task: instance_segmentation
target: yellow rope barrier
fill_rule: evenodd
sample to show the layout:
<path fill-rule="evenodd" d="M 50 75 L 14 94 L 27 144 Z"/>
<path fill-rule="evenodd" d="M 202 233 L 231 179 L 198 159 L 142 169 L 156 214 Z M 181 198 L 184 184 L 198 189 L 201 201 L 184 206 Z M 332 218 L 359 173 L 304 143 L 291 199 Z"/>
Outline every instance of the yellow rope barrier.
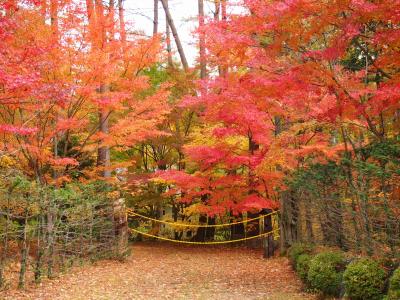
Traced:
<path fill-rule="evenodd" d="M 253 236 L 240 239 L 224 241 L 203 242 L 183 241 L 171 239 L 150 234 L 142 232 L 138 230 L 130 228 L 131 232 L 134 232 L 145 236 L 154 238 L 162 240 L 176 243 L 191 244 L 201 245 L 224 244 L 237 242 L 249 240 L 267 236 L 271 234 L 273 234 L 280 229 L 276 229 L 269 232 L 260 234 L 256 236 Z"/>
<path fill-rule="evenodd" d="M 245 223 L 260 219 L 268 216 L 273 215 L 278 213 L 278 211 L 275 211 L 271 213 L 254 218 L 249 219 L 237 222 L 228 223 L 222 224 L 216 224 L 212 225 L 206 224 L 191 224 L 179 223 L 164 221 L 152 218 L 138 214 L 129 209 L 127 209 L 127 215 L 132 217 L 135 216 L 145 219 L 160 223 L 165 224 L 176 227 L 226 227 L 234 225 L 239 224 Z"/>

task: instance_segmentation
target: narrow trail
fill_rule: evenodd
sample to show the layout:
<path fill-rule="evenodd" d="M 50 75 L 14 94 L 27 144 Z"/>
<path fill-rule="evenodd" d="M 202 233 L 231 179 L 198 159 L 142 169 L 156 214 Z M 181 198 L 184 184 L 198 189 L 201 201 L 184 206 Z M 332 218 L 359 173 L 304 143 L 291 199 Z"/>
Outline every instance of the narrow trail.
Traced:
<path fill-rule="evenodd" d="M 276 258 L 264 260 L 260 252 L 241 248 L 235 248 L 179 246 L 161 243 L 137 244 L 132 247 L 132 255 L 126 262 L 104 261 L 77 269 L 51 281 L 46 281 L 39 287 L 32 287 L 24 291 L 10 291 L 0 294 L 0 299 L 34 299 L 69 300 L 108 299 L 112 300 L 129 299 L 225 299 L 233 300 L 256 299 L 291 300 L 313 299 L 312 297 L 301 292 L 301 284 L 294 274 L 285 258 Z"/>

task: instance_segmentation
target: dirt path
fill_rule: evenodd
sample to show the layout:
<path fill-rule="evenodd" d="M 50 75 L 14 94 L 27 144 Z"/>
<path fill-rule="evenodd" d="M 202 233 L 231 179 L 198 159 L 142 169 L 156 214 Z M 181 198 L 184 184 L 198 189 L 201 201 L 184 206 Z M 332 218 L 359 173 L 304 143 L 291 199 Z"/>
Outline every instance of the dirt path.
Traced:
<path fill-rule="evenodd" d="M 0 299 L 30 299 L 73 300 L 104 299 L 116 300 L 123 299 L 233 299 L 241 300 L 250 299 L 299 300 L 313 298 L 301 293 L 301 285 L 291 270 L 285 258 L 276 258 L 268 260 L 262 259 L 260 252 L 239 248 L 213 248 L 176 246 L 164 244 L 137 244 L 133 246 L 132 255 L 126 262 L 122 263 L 111 261 L 106 261 L 80 268 L 57 279 L 44 282 L 41 287 L 33 288 L 23 292 L 13 291 L 0 295 Z"/>

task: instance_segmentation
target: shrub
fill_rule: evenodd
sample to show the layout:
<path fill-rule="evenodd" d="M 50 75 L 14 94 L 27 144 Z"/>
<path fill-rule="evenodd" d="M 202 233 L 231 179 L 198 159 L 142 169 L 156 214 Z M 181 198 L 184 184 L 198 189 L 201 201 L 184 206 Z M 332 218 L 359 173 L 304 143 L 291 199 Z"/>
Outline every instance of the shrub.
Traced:
<path fill-rule="evenodd" d="M 397 268 L 394 272 L 390 280 L 388 295 L 388 300 L 396 300 L 400 299 L 400 268 Z"/>
<path fill-rule="evenodd" d="M 367 299 L 371 300 L 376 299 L 381 299 L 385 280 L 385 273 L 384 268 L 380 267 L 378 263 L 368 258 L 364 258 L 353 262 L 349 264 L 344 273 L 343 276 L 346 294 L 349 299 L 356 300 L 362 300 Z"/>
<path fill-rule="evenodd" d="M 340 290 L 343 272 L 344 264 L 344 257 L 342 253 L 338 252 L 324 252 L 317 255 L 311 260 L 308 274 L 307 279 L 311 287 L 322 292 L 327 295 L 335 296 L 339 294 Z"/>
<path fill-rule="evenodd" d="M 308 244 L 302 243 L 295 243 L 289 248 L 288 252 L 288 256 L 291 263 L 294 268 L 296 268 L 297 262 L 298 257 L 303 254 L 310 254 L 313 250 L 313 246 Z"/>
<path fill-rule="evenodd" d="M 303 282 L 307 282 L 307 278 L 311 260 L 313 258 L 308 254 L 302 254 L 297 258 L 296 268 L 298 276 L 302 279 Z"/>

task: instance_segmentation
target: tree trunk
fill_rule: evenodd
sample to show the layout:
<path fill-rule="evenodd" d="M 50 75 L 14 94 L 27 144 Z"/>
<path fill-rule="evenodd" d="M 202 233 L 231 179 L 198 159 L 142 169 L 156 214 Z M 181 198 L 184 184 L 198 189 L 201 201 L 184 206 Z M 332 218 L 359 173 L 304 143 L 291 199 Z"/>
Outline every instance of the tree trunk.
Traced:
<path fill-rule="evenodd" d="M 204 27 L 204 4 L 203 0 L 198 0 L 198 12 L 199 30 L 200 28 L 199 37 L 199 43 L 200 63 L 200 77 L 201 79 L 205 79 L 207 75 L 206 62 L 205 38 L 205 37 L 202 31 Z"/>
<path fill-rule="evenodd" d="M 11 194 L 7 195 L 6 218 L 6 222 L 4 230 L 3 239 L 3 245 L 2 254 L 0 260 L 0 289 L 4 287 L 5 282 L 4 271 L 6 263 L 6 261 L 8 253 L 8 233 L 10 221 L 10 195 Z"/>
<path fill-rule="evenodd" d="M 128 228 L 128 223 L 125 211 L 126 211 L 125 202 L 123 198 L 114 203 L 114 214 L 115 234 L 117 238 L 116 245 L 116 252 L 117 258 L 122 259 L 125 257 L 128 251 L 128 235 L 129 237 Z"/>
<path fill-rule="evenodd" d="M 221 14 L 222 20 L 225 20 L 223 21 L 227 20 L 227 0 L 221 0 Z"/>
<path fill-rule="evenodd" d="M 47 276 L 49 279 L 53 278 L 54 256 L 54 235 L 55 217 L 56 219 L 55 213 L 53 207 L 54 203 L 51 203 L 48 209 L 47 216 L 47 254 L 48 258 L 47 265 Z M 53 202 L 53 198 L 51 201 Z"/>
<path fill-rule="evenodd" d="M 50 17 L 52 32 L 56 40 L 58 41 L 58 0 L 50 0 Z"/>
<path fill-rule="evenodd" d="M 222 0 L 214 0 L 214 4 L 215 8 L 213 15 L 214 13 L 214 19 L 215 21 L 219 21 L 219 19 L 221 8 L 221 3 L 220 1 Z"/>
<path fill-rule="evenodd" d="M 260 234 L 260 220 L 258 219 L 253 221 L 247 222 L 246 228 L 247 236 L 252 237 L 250 236 L 255 236 Z M 248 180 L 249 192 L 248 190 L 249 195 L 258 193 L 256 191 L 255 172 L 252 166 L 249 164 L 249 169 Z M 251 132 L 248 138 L 248 150 L 250 155 L 254 155 L 257 150 L 259 149 L 259 145 L 253 140 Z M 247 242 L 247 245 L 253 248 L 258 247 L 260 243 L 260 239 L 252 239 Z M 260 216 L 259 212 L 247 212 L 247 218 L 250 219 L 256 218 Z"/>
<path fill-rule="evenodd" d="M 245 230 L 244 223 L 239 223 L 241 224 L 235 224 L 231 226 L 231 238 L 232 240 L 241 239 L 245 237 Z M 243 217 L 242 214 L 240 214 L 238 219 L 239 221 L 243 221 Z M 232 213 L 231 214 L 232 216 Z"/>
<path fill-rule="evenodd" d="M 22 290 L 25 286 L 25 278 L 26 270 L 28 262 L 28 251 L 27 230 L 27 220 L 28 220 L 27 216 L 27 212 L 26 211 L 25 216 L 23 230 L 22 242 L 21 249 L 21 264 L 19 274 L 19 279 L 18 288 Z"/>
<path fill-rule="evenodd" d="M 101 146 L 98 150 L 98 160 L 97 165 L 102 167 L 103 168 L 102 173 L 103 177 L 107 178 L 111 177 L 110 162 L 110 150 L 108 146 Z M 99 128 L 100 132 L 107 135 L 109 132 L 109 121 L 108 123 L 109 115 L 110 113 L 106 110 L 102 110 L 99 114 L 99 120 L 100 124 Z M 103 84 L 100 89 L 100 91 L 104 92 L 105 88 Z"/>
<path fill-rule="evenodd" d="M 154 0 L 154 9 L 153 14 L 154 12 L 153 23 L 153 36 L 155 36 L 158 32 L 158 21 L 159 23 L 158 16 L 158 0 Z"/>
<path fill-rule="evenodd" d="M 314 234 L 313 230 L 312 221 L 311 205 L 310 201 L 303 201 L 305 202 L 304 207 L 305 205 L 305 216 L 306 228 L 307 242 L 312 243 L 314 242 Z"/>
<path fill-rule="evenodd" d="M 207 227 L 206 230 L 205 237 L 206 241 L 213 241 L 215 236 L 215 232 L 216 228 L 214 227 Z M 215 217 L 208 217 L 207 220 L 207 225 L 214 225 L 216 224 L 216 220 Z"/>
<path fill-rule="evenodd" d="M 166 13 L 165 12 L 166 20 L 166 39 L 167 53 L 167 57 L 168 67 L 171 68 L 173 67 L 172 51 L 171 42 L 170 32 L 170 28 L 167 17 Z M 167 8 L 168 8 L 168 0 L 165 0 Z"/>
<path fill-rule="evenodd" d="M 161 0 L 166 16 L 167 21 L 174 37 L 178 51 L 183 67 L 185 71 L 188 71 L 189 67 L 179 36 L 168 7 L 167 0 Z"/>
<path fill-rule="evenodd" d="M 274 244 L 274 235 L 273 230 L 272 215 L 267 215 L 269 216 L 264 217 L 263 224 L 263 233 L 269 234 L 263 237 L 264 258 L 269 258 L 274 256 L 275 245 Z M 263 211 L 262 209 L 262 214 L 267 214 L 265 215 L 272 213 L 272 209 L 264 209 Z"/>
<path fill-rule="evenodd" d="M 198 227 L 197 231 L 193 238 L 192 237 L 192 241 L 201 242 L 205 242 L 206 240 L 207 227 Z M 207 224 L 207 216 L 202 214 L 199 218 L 199 224 Z"/>
<path fill-rule="evenodd" d="M 123 4 L 123 0 L 118 0 L 118 4 L 119 22 L 119 27 L 120 37 L 123 47 L 125 47 L 126 41 L 126 33 L 125 28 L 124 13 Z"/>

